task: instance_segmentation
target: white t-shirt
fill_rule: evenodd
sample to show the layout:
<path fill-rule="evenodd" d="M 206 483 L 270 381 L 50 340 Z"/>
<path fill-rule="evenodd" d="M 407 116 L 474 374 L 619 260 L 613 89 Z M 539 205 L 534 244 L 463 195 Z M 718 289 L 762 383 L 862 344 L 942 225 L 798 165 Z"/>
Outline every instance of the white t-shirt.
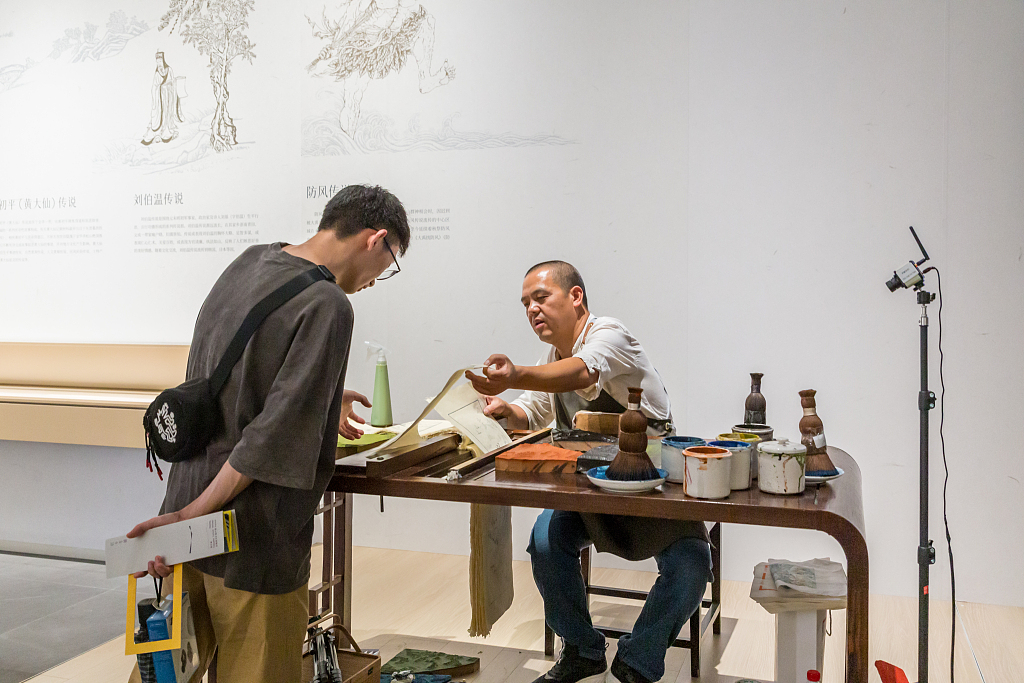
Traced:
<path fill-rule="evenodd" d="M 628 387 L 642 387 L 641 410 L 647 417 L 660 420 L 672 420 L 670 400 L 662 379 L 650 361 L 640 343 L 619 320 L 609 317 L 598 317 L 591 314 L 584 329 L 574 345 L 573 357 L 582 359 L 590 370 L 599 373 L 596 384 L 574 392 L 587 401 L 597 400 L 603 390 L 625 408 L 628 401 Z M 531 429 L 539 429 L 551 424 L 555 416 L 555 396 L 548 392 L 526 391 L 512 403 L 525 410 Z M 555 347 L 551 346 L 547 354 L 538 361 L 538 366 L 559 360 Z"/>

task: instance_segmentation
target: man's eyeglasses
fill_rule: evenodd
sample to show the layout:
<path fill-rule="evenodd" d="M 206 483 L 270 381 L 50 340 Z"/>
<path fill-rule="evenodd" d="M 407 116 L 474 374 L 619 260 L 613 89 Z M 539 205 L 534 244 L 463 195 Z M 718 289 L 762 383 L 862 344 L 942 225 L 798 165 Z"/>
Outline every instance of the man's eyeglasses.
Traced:
<path fill-rule="evenodd" d="M 386 238 L 381 238 L 391 256 L 394 264 L 393 268 L 386 269 L 381 275 L 376 278 L 379 281 L 383 281 L 392 277 L 401 271 L 394 253 L 387 241 Z"/>

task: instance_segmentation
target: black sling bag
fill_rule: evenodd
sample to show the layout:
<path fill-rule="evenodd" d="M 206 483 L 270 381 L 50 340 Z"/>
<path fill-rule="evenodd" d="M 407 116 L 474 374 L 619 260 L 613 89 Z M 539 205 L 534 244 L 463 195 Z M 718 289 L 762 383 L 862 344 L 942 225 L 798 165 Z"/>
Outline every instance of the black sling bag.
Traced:
<path fill-rule="evenodd" d="M 253 307 L 245 318 L 210 378 L 194 378 L 160 393 L 147 409 L 143 417 L 147 451 L 147 467 L 152 471 L 155 463 L 158 476 L 163 479 L 157 458 L 173 463 L 189 459 L 199 454 L 209 443 L 221 424 L 222 418 L 217 401 L 217 396 L 227 381 L 233 368 L 242 355 L 251 337 L 268 315 L 313 283 L 323 280 L 334 280 L 334 275 L 324 266 L 318 266 L 304 272 L 277 288 Z"/>

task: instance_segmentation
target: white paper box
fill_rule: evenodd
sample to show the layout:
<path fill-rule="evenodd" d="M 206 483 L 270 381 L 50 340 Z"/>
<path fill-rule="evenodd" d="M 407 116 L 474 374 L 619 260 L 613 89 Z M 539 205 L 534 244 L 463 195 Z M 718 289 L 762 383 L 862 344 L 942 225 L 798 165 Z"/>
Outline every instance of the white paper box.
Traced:
<path fill-rule="evenodd" d="M 149 561 L 160 555 L 168 566 L 238 550 L 238 537 L 234 510 L 218 512 L 151 529 L 139 537 L 132 539 L 122 536 L 106 540 L 106 577 L 113 578 L 147 570 Z"/>

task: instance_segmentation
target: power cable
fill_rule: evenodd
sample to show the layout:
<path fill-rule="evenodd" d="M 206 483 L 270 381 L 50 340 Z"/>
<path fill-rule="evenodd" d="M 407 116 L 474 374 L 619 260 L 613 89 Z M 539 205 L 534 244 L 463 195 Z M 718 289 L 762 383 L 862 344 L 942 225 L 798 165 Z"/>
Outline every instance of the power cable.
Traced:
<path fill-rule="evenodd" d="M 954 559 L 947 513 L 947 492 L 949 480 L 949 472 L 944 437 L 944 397 L 945 393 L 944 376 L 944 355 L 942 345 L 942 314 L 944 302 L 941 286 L 941 274 L 938 268 L 932 267 L 936 274 L 939 298 L 938 321 L 938 347 L 940 359 L 939 366 L 940 392 L 940 425 L 939 429 L 940 443 L 945 475 L 943 487 L 943 516 L 950 568 L 951 598 L 952 605 L 951 616 L 950 683 L 954 683 L 955 645 L 956 624 L 958 615 L 956 607 Z"/>

